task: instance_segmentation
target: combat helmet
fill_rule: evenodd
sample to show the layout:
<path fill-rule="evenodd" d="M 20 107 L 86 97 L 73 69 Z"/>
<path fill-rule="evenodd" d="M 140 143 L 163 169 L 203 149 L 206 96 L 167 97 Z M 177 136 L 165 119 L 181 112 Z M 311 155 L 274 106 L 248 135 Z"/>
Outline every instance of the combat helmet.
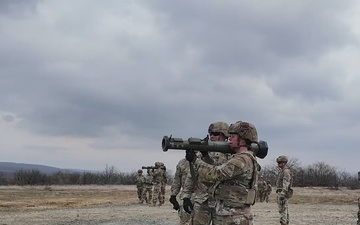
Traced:
<path fill-rule="evenodd" d="M 160 162 L 155 162 L 155 166 L 158 167 L 159 167 L 163 164 Z"/>
<path fill-rule="evenodd" d="M 229 126 L 228 133 L 231 134 L 238 134 L 241 138 L 246 139 L 253 143 L 256 142 L 258 142 L 258 138 L 257 131 L 254 125 L 248 122 L 238 121 L 234 124 L 232 124 Z"/>
<path fill-rule="evenodd" d="M 208 132 L 209 134 L 213 132 L 218 132 L 223 133 L 225 137 L 229 137 L 229 135 L 228 131 L 229 125 L 225 122 L 217 122 L 210 124 L 208 130 Z"/>
<path fill-rule="evenodd" d="M 287 163 L 288 162 L 288 158 L 284 155 L 282 155 L 280 156 L 276 159 L 277 164 L 278 163 L 284 162 Z"/>
<path fill-rule="evenodd" d="M 140 169 L 139 168 L 138 173 L 142 173 L 144 172 Z"/>

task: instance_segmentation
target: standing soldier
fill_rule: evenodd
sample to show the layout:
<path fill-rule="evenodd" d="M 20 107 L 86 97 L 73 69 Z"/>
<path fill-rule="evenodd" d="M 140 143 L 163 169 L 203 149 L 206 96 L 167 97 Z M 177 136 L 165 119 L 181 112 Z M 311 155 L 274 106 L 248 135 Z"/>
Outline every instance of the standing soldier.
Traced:
<path fill-rule="evenodd" d="M 253 124 L 246 122 L 239 121 L 229 126 L 228 132 L 230 136 L 229 141 L 229 146 L 234 150 L 235 154 L 226 162 L 219 166 L 209 164 L 196 157 L 195 153 L 191 150 L 186 150 L 186 159 L 194 163 L 194 165 L 199 175 L 199 179 L 216 184 L 213 191 L 216 201 L 216 216 L 213 225 L 231 225 L 235 224 L 248 225 L 253 225 L 253 215 L 251 207 L 255 202 L 257 181 L 259 164 L 257 162 L 253 152 L 250 149 L 252 143 L 258 143 L 258 137 L 256 129 Z"/>
<path fill-rule="evenodd" d="M 141 174 L 144 172 L 140 169 L 139 168 L 138 173 L 136 177 L 135 184 L 136 182 L 137 192 L 138 198 L 140 203 L 143 203 L 142 193 L 144 188 L 144 183 L 145 177 Z"/>
<path fill-rule="evenodd" d="M 183 198 L 183 192 L 184 188 L 185 180 L 189 172 L 189 162 L 184 158 L 179 161 L 176 167 L 176 169 L 174 179 L 171 188 L 171 196 L 169 201 L 170 201 L 173 206 L 173 210 L 174 209 L 178 211 L 178 215 L 180 219 L 180 225 L 188 225 L 189 220 L 190 218 L 190 214 L 186 213 L 183 208 L 181 204 L 180 206 L 176 198 L 179 193 L 180 193 L 179 198 L 181 201 Z"/>
<path fill-rule="evenodd" d="M 152 181 L 153 179 L 151 175 L 150 174 L 150 169 L 147 169 L 147 174 L 144 180 L 144 186 L 142 195 L 142 199 L 145 200 L 146 203 L 150 205 L 152 200 L 152 191 L 153 185 Z"/>
<path fill-rule="evenodd" d="M 265 182 L 267 183 L 267 187 L 266 185 L 267 189 L 266 190 L 265 200 L 268 204 L 270 193 L 271 195 L 272 189 L 271 182 L 269 181 Z"/>
<path fill-rule="evenodd" d="M 161 186 L 161 191 L 162 199 L 159 203 L 163 205 L 165 201 L 166 188 L 167 180 L 168 173 L 166 171 L 166 166 L 161 161 L 161 169 L 163 170 L 163 174 Z"/>
<path fill-rule="evenodd" d="M 210 224 L 215 218 L 215 200 L 212 195 L 213 190 L 212 187 L 216 184 L 209 182 L 205 181 L 202 179 L 198 179 L 199 175 L 194 173 L 194 174 L 189 173 L 185 181 L 183 205 L 188 213 L 191 213 L 191 208 L 193 208 L 193 214 L 191 219 L 189 225 L 197 225 Z M 224 122 L 215 122 L 209 125 L 208 132 L 211 141 L 226 141 L 228 137 L 228 124 Z M 211 157 L 212 161 L 211 164 L 219 165 L 227 161 L 228 157 L 226 154 L 218 152 L 211 152 L 207 155 L 205 151 L 203 157 Z M 194 205 L 193 207 L 190 198 L 194 192 Z M 191 177 L 195 174 L 195 178 Z"/>
<path fill-rule="evenodd" d="M 292 188 L 293 176 L 291 171 L 287 166 L 288 159 L 285 155 L 280 155 L 276 160 L 280 169 L 276 184 L 277 190 L 276 189 L 277 196 L 277 200 L 278 208 L 280 215 L 280 223 L 281 225 L 285 225 L 289 224 L 288 199 L 292 197 L 293 192 Z"/>
<path fill-rule="evenodd" d="M 150 173 L 150 174 L 153 178 L 153 185 L 154 183 L 153 194 L 152 205 L 149 206 L 156 206 L 157 201 L 159 201 L 159 206 L 163 205 L 162 204 L 163 196 L 162 198 L 161 186 L 163 178 L 163 174 L 164 172 L 162 168 L 161 170 L 161 162 L 156 162 L 155 165 L 155 169 L 151 170 Z"/>

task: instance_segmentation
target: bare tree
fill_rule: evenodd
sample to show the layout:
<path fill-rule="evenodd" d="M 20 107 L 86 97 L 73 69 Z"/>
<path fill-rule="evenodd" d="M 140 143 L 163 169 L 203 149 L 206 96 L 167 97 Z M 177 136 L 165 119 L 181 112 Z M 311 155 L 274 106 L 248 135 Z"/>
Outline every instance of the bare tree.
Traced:
<path fill-rule="evenodd" d="M 118 174 L 117 169 L 113 166 L 108 166 L 106 163 L 105 170 L 103 172 L 103 180 L 104 184 L 115 184 L 117 180 Z"/>
<path fill-rule="evenodd" d="M 329 165 L 323 162 L 318 162 L 309 166 L 308 166 L 306 170 L 307 186 L 320 186 L 327 187 L 331 186 L 334 187 L 338 187 L 338 183 L 337 174 L 336 168 Z"/>

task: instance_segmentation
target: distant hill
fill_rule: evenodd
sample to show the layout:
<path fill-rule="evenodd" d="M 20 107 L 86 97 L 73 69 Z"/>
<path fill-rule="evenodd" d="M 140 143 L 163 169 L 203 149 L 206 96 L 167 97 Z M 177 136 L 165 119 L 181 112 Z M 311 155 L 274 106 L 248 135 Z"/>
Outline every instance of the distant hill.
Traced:
<path fill-rule="evenodd" d="M 46 174 L 50 174 L 55 173 L 59 171 L 64 172 L 82 172 L 86 170 L 65 169 L 54 167 L 42 165 L 32 164 L 19 163 L 7 162 L 0 162 L 0 173 L 8 177 L 12 177 L 16 171 L 21 170 L 31 170 L 35 169 L 40 171 L 41 172 Z"/>

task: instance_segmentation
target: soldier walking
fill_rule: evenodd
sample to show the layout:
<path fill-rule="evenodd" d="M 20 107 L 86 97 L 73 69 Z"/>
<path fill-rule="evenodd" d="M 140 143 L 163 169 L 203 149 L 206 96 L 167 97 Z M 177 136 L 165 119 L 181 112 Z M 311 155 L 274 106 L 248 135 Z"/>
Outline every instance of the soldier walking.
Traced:
<path fill-rule="evenodd" d="M 263 202 L 265 200 L 267 188 L 267 184 L 263 177 L 264 176 L 260 176 L 258 182 L 258 189 L 257 194 L 258 192 L 257 199 L 258 201 Z"/>
<path fill-rule="evenodd" d="M 163 171 L 163 175 L 161 185 L 161 192 L 162 199 L 159 203 L 163 205 L 165 201 L 166 189 L 167 181 L 168 173 L 166 171 L 166 166 L 161 161 L 161 168 Z"/>
<path fill-rule="evenodd" d="M 288 225 L 289 223 L 288 199 L 292 197 L 293 192 L 292 188 L 293 176 L 291 171 L 287 166 L 288 159 L 286 156 L 282 155 L 276 159 L 278 166 L 280 170 L 279 174 L 277 178 L 276 187 L 278 209 L 280 216 L 280 224 L 283 225 Z"/>
<path fill-rule="evenodd" d="M 155 169 L 151 170 L 150 173 L 150 174 L 153 178 L 153 183 L 154 185 L 153 190 L 153 194 L 152 205 L 149 206 L 156 206 L 157 201 L 159 201 L 159 206 L 163 205 L 162 204 L 163 199 L 161 189 L 161 187 L 163 179 L 163 175 L 164 171 L 161 168 L 161 162 L 156 162 L 155 165 Z"/>
<path fill-rule="evenodd" d="M 153 185 L 152 181 L 153 179 L 151 175 L 150 174 L 150 169 L 147 169 L 147 175 L 145 177 L 144 181 L 144 185 L 143 189 L 142 198 L 147 204 L 151 204 L 152 198 L 152 191 Z"/>
<path fill-rule="evenodd" d="M 143 203 L 142 193 L 144 188 L 144 184 L 145 178 L 142 174 L 144 172 L 140 169 L 139 168 L 138 173 L 136 177 L 135 184 L 136 182 L 137 192 L 138 198 L 140 203 Z"/>
<path fill-rule="evenodd" d="M 265 201 L 268 203 L 270 195 L 272 191 L 272 189 L 271 182 L 269 181 L 265 182 L 267 183 L 266 190 Z"/>

